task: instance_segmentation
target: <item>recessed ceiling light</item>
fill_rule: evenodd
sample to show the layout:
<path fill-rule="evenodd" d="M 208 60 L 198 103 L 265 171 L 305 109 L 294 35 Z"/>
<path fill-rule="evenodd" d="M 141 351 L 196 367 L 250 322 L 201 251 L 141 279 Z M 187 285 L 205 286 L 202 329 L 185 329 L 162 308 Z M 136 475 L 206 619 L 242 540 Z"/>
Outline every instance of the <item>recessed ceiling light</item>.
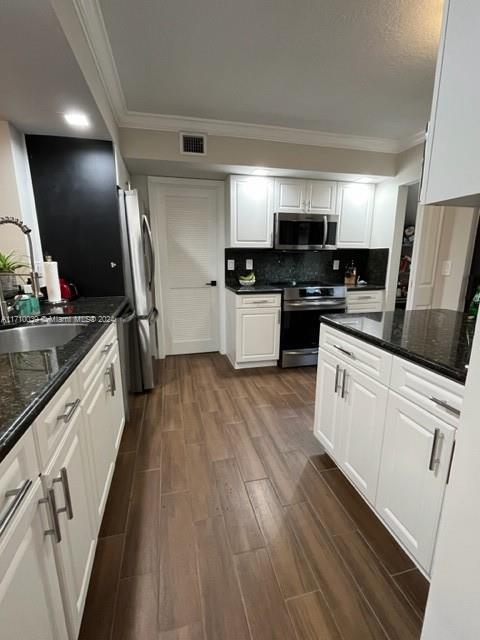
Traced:
<path fill-rule="evenodd" d="M 90 122 L 87 116 L 80 112 L 69 112 L 64 114 L 64 117 L 67 123 L 71 126 L 81 128 L 86 128 L 90 126 Z"/>
<path fill-rule="evenodd" d="M 253 175 L 260 176 L 266 176 L 270 173 L 269 172 L 268 170 L 259 168 L 260 169 L 256 169 L 253 171 Z"/>

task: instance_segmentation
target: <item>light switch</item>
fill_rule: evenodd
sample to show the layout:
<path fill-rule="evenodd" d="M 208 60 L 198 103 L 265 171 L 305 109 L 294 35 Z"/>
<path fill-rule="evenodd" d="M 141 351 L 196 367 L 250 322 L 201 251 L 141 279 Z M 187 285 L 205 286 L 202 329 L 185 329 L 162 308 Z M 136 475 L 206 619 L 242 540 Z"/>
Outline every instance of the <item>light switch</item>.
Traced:
<path fill-rule="evenodd" d="M 253 270 L 253 259 L 246 259 L 246 270 Z"/>
<path fill-rule="evenodd" d="M 228 259 L 227 262 L 227 270 L 230 271 L 234 271 L 235 269 L 235 260 L 233 259 Z"/>
<path fill-rule="evenodd" d="M 338 259 L 334 259 L 336 260 L 333 260 L 333 270 L 339 270 L 340 262 Z"/>
<path fill-rule="evenodd" d="M 441 272 L 443 276 L 447 276 L 451 275 L 451 270 L 452 264 L 451 260 L 445 260 L 444 262 L 443 260 Z"/>

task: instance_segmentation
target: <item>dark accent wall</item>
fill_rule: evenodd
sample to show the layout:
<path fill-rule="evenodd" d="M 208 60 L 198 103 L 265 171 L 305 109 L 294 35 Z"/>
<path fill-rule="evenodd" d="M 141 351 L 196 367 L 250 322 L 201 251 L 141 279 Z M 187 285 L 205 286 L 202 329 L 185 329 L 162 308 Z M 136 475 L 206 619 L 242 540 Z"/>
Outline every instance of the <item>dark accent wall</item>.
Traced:
<path fill-rule="evenodd" d="M 365 280 L 370 284 L 385 285 L 388 260 L 388 249 L 362 249 L 357 250 L 341 249 L 326 251 L 282 251 L 266 249 L 225 249 L 225 277 L 227 283 L 237 284 L 239 275 L 246 274 L 245 263 L 247 258 L 253 259 L 255 275 L 258 283 L 269 283 L 294 280 L 301 281 L 317 281 L 332 284 L 339 284 L 344 282 L 344 272 L 346 267 L 353 259 L 361 278 Z M 235 272 L 227 271 L 227 259 L 235 259 Z M 333 262 L 336 258 L 340 261 L 340 267 L 338 271 L 333 271 Z"/>
<path fill-rule="evenodd" d="M 43 251 L 52 255 L 54 260 L 58 261 L 60 276 L 76 283 L 82 296 L 122 295 L 124 288 L 115 165 L 112 142 L 106 141 L 48 136 L 27 135 L 26 142 Z"/>

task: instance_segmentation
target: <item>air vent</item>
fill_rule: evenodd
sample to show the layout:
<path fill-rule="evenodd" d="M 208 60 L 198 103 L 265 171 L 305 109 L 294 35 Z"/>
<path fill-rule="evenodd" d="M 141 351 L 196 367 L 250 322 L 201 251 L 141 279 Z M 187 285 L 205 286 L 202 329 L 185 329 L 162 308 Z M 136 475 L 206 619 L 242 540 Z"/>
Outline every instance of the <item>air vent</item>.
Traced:
<path fill-rule="evenodd" d="M 184 133 L 180 133 L 180 153 L 190 155 L 206 155 L 207 151 L 206 150 L 207 143 L 206 139 L 206 135 L 202 134 Z"/>

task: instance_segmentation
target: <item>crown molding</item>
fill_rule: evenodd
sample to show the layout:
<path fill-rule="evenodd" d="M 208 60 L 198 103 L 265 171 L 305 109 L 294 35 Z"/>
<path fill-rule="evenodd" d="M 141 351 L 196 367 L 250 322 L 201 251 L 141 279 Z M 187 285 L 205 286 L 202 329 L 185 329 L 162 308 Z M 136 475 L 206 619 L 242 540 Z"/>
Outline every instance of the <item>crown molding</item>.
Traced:
<path fill-rule="evenodd" d="M 131 111 L 127 106 L 100 5 L 98 0 L 73 0 L 76 11 L 96 64 L 101 79 L 119 127 L 172 132 L 189 131 L 203 133 L 208 135 L 249 139 L 303 145 L 387 153 L 398 153 L 423 142 L 426 134 L 421 132 L 403 140 L 331 133 L 321 131 L 257 124 Z"/>

